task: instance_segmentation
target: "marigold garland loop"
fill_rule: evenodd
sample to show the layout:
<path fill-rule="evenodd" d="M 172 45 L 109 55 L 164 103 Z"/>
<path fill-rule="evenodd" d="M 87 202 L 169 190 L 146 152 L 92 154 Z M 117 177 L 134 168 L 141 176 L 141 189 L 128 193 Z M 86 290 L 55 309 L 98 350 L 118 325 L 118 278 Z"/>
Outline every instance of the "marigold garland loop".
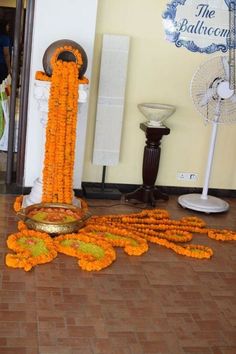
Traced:
<path fill-rule="evenodd" d="M 178 245 L 173 242 L 168 241 L 164 239 L 161 239 L 154 237 L 151 236 L 147 239 L 151 242 L 165 247 L 172 250 L 176 253 L 182 255 L 194 258 L 202 259 L 206 259 L 212 257 L 213 253 L 212 249 L 208 247 L 197 245 L 190 245 L 182 246 Z"/>
<path fill-rule="evenodd" d="M 6 263 L 9 267 L 18 268 L 22 268 L 26 271 L 31 270 L 35 265 L 40 264 L 46 263 L 51 261 L 57 256 L 57 252 L 54 245 L 53 241 L 50 236 L 44 233 L 38 232 L 33 230 L 23 229 L 21 227 L 21 231 L 10 235 L 7 240 L 7 245 L 9 249 L 13 250 L 16 254 L 6 254 Z"/>
<path fill-rule="evenodd" d="M 192 240 L 192 235 L 191 233 L 186 231 L 178 230 L 172 229 L 174 230 L 167 230 L 159 237 L 164 238 L 170 241 L 177 242 L 187 242 Z"/>
<path fill-rule="evenodd" d="M 115 260 L 116 256 L 115 252 L 113 248 L 109 243 L 85 233 L 79 233 L 77 234 L 71 234 L 63 235 L 59 236 L 54 239 L 54 243 L 58 252 L 63 253 L 67 255 L 75 257 L 79 259 L 78 263 L 80 267 L 84 270 L 91 271 L 98 271 L 108 266 Z"/>
<path fill-rule="evenodd" d="M 83 63 L 81 54 L 79 50 L 69 45 L 66 45 L 61 47 L 56 48 L 56 49 L 53 54 L 50 60 L 50 63 L 53 69 L 54 69 L 55 64 L 59 61 L 58 58 L 60 54 L 66 51 L 72 53 L 75 59 L 75 63 L 79 70 Z"/>
<path fill-rule="evenodd" d="M 139 256 L 148 250 L 148 245 L 146 240 L 138 235 L 134 232 L 127 230 L 123 228 L 108 226 L 96 225 L 88 226 L 80 231 L 81 233 L 85 232 L 90 234 L 88 235 L 95 235 L 98 239 L 102 239 L 108 242 L 113 246 L 118 247 L 124 247 L 124 251 L 129 255 L 134 256 Z"/>
<path fill-rule="evenodd" d="M 228 230 L 215 230 L 211 229 L 209 230 L 208 231 L 208 237 L 212 239 L 214 239 L 220 241 L 236 241 L 236 232 L 235 232 Z"/>

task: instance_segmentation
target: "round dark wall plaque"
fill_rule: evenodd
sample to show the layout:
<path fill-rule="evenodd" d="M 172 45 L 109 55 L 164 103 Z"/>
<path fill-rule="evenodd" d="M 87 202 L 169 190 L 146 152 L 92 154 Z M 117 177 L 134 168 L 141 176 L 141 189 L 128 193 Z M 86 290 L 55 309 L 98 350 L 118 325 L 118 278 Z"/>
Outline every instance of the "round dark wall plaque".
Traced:
<path fill-rule="evenodd" d="M 49 76 L 53 75 L 52 74 L 52 67 L 50 61 L 56 49 L 62 47 L 66 46 L 70 46 L 79 51 L 82 57 L 83 64 L 82 65 L 79 72 L 79 78 L 81 79 L 84 75 L 86 71 L 88 62 L 87 55 L 84 49 L 77 43 L 71 40 L 66 39 L 62 39 L 54 42 L 47 48 L 44 54 L 43 59 L 43 66 L 45 73 Z M 62 51 L 58 56 L 58 59 L 60 59 L 64 61 L 76 61 L 76 59 L 74 55 L 70 51 L 64 50 L 66 51 Z"/>

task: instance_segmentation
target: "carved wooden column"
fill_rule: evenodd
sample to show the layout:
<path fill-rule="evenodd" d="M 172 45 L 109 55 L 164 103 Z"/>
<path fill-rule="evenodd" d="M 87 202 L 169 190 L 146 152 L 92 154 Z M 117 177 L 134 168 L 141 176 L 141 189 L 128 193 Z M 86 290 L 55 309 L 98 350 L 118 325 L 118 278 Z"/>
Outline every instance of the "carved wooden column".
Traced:
<path fill-rule="evenodd" d="M 166 127 L 152 127 L 145 123 L 141 123 L 140 127 L 145 133 L 147 139 L 146 141 L 146 145 L 144 149 L 143 162 L 142 174 L 143 180 L 143 185 L 133 192 L 129 193 L 125 195 L 125 200 L 134 199 L 145 203 L 149 203 L 154 207 L 157 199 L 162 199 L 167 200 L 169 196 L 159 191 L 155 184 L 158 172 L 159 166 L 160 156 L 161 150 L 160 145 L 163 135 L 167 135 L 170 133 L 170 129 Z"/>

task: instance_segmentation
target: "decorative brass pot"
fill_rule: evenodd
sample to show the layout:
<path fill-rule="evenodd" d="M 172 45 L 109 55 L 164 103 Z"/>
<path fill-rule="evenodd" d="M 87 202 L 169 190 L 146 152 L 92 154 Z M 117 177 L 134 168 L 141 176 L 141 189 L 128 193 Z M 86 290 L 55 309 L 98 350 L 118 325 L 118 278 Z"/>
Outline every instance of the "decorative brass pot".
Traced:
<path fill-rule="evenodd" d="M 74 211 L 81 209 L 73 205 L 58 203 L 40 203 L 38 204 L 34 204 L 20 210 L 17 214 L 20 219 L 26 224 L 28 228 L 38 231 L 47 233 L 52 235 L 67 234 L 72 233 L 77 231 L 84 226 L 84 221 L 91 216 L 90 212 L 85 211 L 81 218 L 75 221 L 63 222 L 38 221 L 28 216 L 28 215 L 34 208 L 61 208 Z"/>

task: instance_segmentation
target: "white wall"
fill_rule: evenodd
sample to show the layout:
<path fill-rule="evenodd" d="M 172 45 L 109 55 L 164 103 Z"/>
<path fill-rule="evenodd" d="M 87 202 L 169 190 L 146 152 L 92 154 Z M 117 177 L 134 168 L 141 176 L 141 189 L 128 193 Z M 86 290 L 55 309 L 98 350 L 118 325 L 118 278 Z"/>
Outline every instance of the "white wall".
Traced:
<path fill-rule="evenodd" d="M 93 55 L 94 38 L 95 32 L 97 8 L 97 0 L 36 0 L 35 11 L 32 50 L 29 94 L 28 117 L 25 163 L 24 186 L 32 186 L 34 181 L 40 174 L 40 161 L 42 160 L 41 149 L 43 135 L 37 103 L 34 97 L 34 78 L 36 70 L 43 70 L 42 59 L 45 51 L 52 42 L 62 39 L 70 39 L 75 41 L 81 45 L 86 51 L 88 58 L 88 67 L 85 76 L 90 78 Z M 82 170 L 84 152 L 82 148 L 76 156 L 76 170 L 77 176 L 83 172 L 78 170 Z M 86 125 L 87 117 L 87 103 L 83 109 L 79 124 Z M 78 182 L 75 181 L 75 187 L 79 187 Z"/>

